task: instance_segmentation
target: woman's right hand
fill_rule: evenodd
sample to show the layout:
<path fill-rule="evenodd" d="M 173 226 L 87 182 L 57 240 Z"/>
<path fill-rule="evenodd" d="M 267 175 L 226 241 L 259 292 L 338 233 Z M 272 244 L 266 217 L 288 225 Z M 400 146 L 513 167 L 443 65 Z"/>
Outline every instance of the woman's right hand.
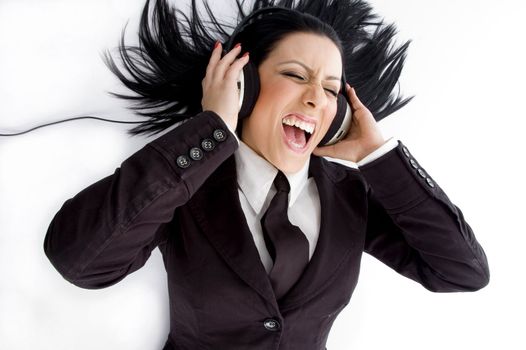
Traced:
<path fill-rule="evenodd" d="M 241 51 L 240 43 L 237 45 L 221 59 L 222 47 L 221 42 L 217 42 L 214 48 L 207 68 L 205 77 L 202 81 L 203 97 L 201 102 L 203 111 L 208 110 L 212 111 L 219 115 L 233 132 L 237 127 L 239 107 L 239 94 L 237 86 L 237 80 L 241 71 L 249 59 L 248 52 L 241 57 L 236 59 Z"/>

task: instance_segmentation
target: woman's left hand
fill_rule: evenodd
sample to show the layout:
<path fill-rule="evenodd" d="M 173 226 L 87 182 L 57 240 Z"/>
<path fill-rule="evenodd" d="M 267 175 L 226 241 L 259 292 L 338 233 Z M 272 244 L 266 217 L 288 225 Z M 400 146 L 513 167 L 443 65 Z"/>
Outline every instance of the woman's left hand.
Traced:
<path fill-rule="evenodd" d="M 351 108 L 353 112 L 350 129 L 345 138 L 335 144 L 328 146 L 318 147 L 314 149 L 313 153 L 318 156 L 324 156 L 357 162 L 384 144 L 385 141 L 372 114 L 362 103 L 358 98 L 354 89 L 347 84 L 346 89 L 351 104 Z"/>

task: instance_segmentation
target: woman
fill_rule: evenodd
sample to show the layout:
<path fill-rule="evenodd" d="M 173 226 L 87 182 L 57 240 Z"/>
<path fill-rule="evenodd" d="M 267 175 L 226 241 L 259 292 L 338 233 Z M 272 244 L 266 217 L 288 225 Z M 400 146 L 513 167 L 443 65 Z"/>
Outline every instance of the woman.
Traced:
<path fill-rule="evenodd" d="M 109 64 L 122 81 L 136 92 L 148 119 L 135 133 L 158 132 L 179 121 L 185 122 L 153 141 L 124 161 L 115 173 L 95 183 L 67 201 L 51 222 L 45 241 L 45 251 L 56 268 L 68 281 L 85 288 L 101 288 L 112 285 L 142 266 L 156 246 L 161 250 L 168 275 L 171 323 L 166 349 L 324 349 L 332 322 L 349 301 L 357 281 L 362 252 L 367 251 L 403 275 L 421 283 L 427 289 L 439 292 L 478 290 L 488 283 L 489 275 L 486 257 L 460 212 L 399 141 L 384 140 L 375 122 L 408 102 L 390 96 L 401 69 L 405 47 L 388 52 L 394 28 L 372 23 L 371 9 L 362 2 L 302 1 L 295 5 L 285 1 L 277 4 L 287 8 L 256 12 L 261 7 L 270 8 L 275 2 L 256 1 L 251 13 L 233 33 L 223 57 L 221 42 L 209 51 L 214 39 L 207 31 L 222 28 L 214 17 L 208 28 L 194 15 L 183 31 L 163 0 L 157 2 L 154 11 L 156 30 L 147 27 L 148 2 L 141 22 L 142 49 L 120 47 L 129 79 L 110 60 Z M 260 92 L 247 118 L 239 120 L 237 78 L 249 61 L 257 68 Z M 319 146 L 339 110 L 338 95 L 346 93 L 353 112 L 353 123 L 345 139 L 329 146 Z M 319 156 L 326 156 L 358 164 L 358 168 L 331 162 Z M 365 96 L 363 104 L 354 89 L 343 85 L 347 78 Z M 368 26 L 381 28 L 372 32 Z"/>

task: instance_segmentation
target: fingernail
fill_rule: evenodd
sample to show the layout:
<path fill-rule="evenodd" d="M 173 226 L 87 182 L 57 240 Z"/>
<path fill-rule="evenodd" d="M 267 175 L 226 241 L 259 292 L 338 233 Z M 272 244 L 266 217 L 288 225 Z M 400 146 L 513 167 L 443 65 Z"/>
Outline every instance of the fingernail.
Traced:
<path fill-rule="evenodd" d="M 220 42 L 218 39 L 215 43 L 214 48 L 215 50 L 218 46 L 219 48 Z"/>
<path fill-rule="evenodd" d="M 238 43 L 234 46 L 234 50 L 235 49 L 241 46 L 241 45 L 242 44 Z"/>
<path fill-rule="evenodd" d="M 243 58 L 249 55 L 249 52 L 248 51 L 246 52 L 242 55 L 242 59 Z"/>

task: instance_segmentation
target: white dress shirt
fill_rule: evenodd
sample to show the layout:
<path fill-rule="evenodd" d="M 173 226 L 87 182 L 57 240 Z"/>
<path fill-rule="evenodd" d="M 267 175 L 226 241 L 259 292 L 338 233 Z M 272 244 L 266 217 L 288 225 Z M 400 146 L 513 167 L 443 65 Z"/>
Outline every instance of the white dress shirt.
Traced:
<path fill-rule="evenodd" d="M 258 155 L 249 147 L 238 139 L 239 147 L 235 154 L 239 199 L 249 228 L 251 232 L 262 262 L 268 274 L 272 268 L 273 262 L 266 247 L 260 221 L 267 209 L 276 191 L 273 182 L 278 170 L 266 160 Z M 308 178 L 309 160 L 303 167 L 295 174 L 285 174 L 290 184 L 290 189 L 288 207 L 288 218 L 292 224 L 298 226 L 305 235 L 309 243 L 309 261 L 313 254 L 319 237 L 321 213 L 319 195 L 314 179 Z M 351 167 L 356 168 L 374 160 L 397 146 L 397 141 L 390 138 L 385 144 L 357 163 L 328 157 L 326 159 Z"/>

